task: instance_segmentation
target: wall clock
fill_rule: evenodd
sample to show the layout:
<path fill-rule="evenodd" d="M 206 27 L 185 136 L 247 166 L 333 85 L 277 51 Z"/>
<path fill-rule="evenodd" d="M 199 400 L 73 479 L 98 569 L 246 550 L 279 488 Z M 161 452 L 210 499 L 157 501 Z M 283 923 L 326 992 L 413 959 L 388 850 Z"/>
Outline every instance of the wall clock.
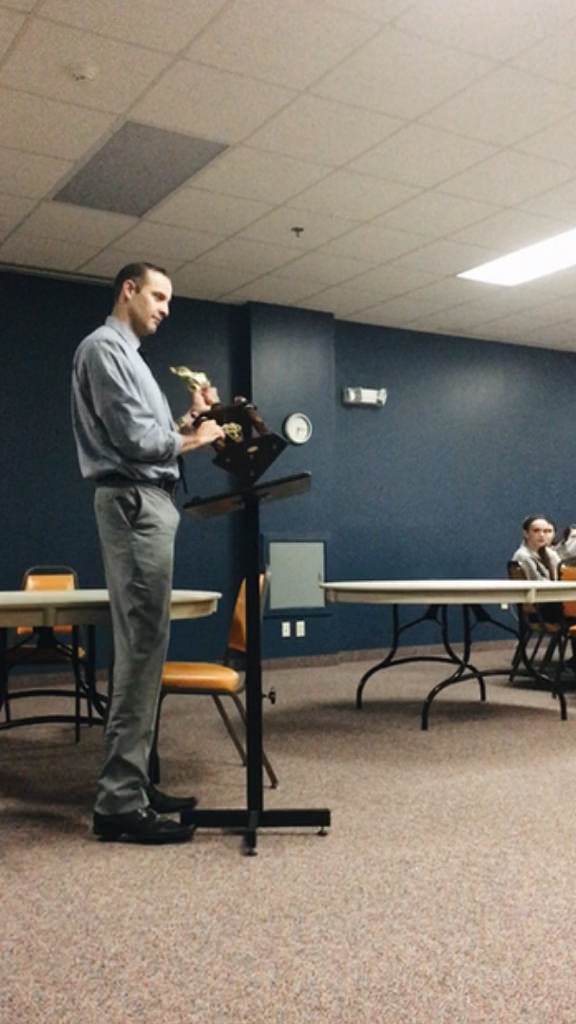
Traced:
<path fill-rule="evenodd" d="M 307 415 L 301 412 L 294 412 L 287 416 L 282 425 L 282 430 L 286 439 L 293 444 L 304 444 L 311 438 L 313 428 L 311 420 Z"/>

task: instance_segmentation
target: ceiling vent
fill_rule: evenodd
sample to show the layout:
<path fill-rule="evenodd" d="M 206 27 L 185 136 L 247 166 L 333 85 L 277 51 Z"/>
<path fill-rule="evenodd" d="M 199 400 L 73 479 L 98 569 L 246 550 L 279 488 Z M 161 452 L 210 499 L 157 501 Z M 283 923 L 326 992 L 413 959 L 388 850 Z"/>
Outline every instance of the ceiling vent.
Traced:
<path fill-rule="evenodd" d="M 126 122 L 87 163 L 53 198 L 59 201 L 87 207 L 140 217 L 203 168 L 228 147 L 224 144 L 206 140 L 134 122 Z"/>

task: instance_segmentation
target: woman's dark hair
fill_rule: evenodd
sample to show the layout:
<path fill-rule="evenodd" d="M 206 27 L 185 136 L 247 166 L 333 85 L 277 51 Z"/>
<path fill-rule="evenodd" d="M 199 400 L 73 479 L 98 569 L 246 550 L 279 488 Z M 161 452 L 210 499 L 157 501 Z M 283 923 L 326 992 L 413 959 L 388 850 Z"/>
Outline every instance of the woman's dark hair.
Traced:
<path fill-rule="evenodd" d="M 529 529 L 535 520 L 542 519 L 549 523 L 555 530 L 556 528 L 555 524 L 548 516 L 541 514 L 543 515 L 533 515 L 525 518 L 522 523 L 522 530 L 526 533 Z"/>

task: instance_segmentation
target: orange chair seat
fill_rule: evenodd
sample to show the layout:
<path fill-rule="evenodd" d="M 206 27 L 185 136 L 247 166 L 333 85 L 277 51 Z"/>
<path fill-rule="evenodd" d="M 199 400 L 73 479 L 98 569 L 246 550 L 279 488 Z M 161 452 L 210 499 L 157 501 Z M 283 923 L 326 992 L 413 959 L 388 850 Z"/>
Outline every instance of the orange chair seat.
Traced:
<path fill-rule="evenodd" d="M 167 662 L 164 666 L 162 677 L 162 685 L 171 689 L 206 691 L 217 690 L 221 692 L 234 692 L 239 689 L 241 680 L 238 672 L 227 666 L 217 664 L 198 662 Z"/>

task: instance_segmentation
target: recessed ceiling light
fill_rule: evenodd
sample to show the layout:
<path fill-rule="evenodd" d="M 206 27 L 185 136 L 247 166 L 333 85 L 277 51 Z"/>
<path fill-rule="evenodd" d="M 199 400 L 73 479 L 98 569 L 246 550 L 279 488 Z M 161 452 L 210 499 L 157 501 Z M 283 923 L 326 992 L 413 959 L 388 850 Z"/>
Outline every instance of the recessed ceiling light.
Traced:
<path fill-rule="evenodd" d="M 478 266 L 457 276 L 462 278 L 506 286 L 515 286 L 559 271 L 576 265 L 576 229 L 572 229 L 553 237 L 520 249 L 505 256 Z"/>

